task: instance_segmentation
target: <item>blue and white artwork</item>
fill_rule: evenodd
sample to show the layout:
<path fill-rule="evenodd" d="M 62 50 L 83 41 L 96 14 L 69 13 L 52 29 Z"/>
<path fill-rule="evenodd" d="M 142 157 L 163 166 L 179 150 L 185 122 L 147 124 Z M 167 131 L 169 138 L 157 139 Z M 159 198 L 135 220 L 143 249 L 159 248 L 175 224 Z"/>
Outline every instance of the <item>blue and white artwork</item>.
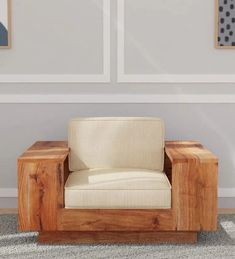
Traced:
<path fill-rule="evenodd" d="M 3 47 L 9 47 L 10 43 L 9 36 L 9 0 L 0 0 L 0 48 Z"/>

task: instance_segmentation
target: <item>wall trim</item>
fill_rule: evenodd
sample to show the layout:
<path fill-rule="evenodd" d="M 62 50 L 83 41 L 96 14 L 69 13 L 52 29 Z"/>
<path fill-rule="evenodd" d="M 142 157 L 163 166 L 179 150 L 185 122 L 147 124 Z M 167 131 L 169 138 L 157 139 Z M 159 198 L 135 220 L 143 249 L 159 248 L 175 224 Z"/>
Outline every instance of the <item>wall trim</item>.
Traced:
<path fill-rule="evenodd" d="M 0 104 L 46 104 L 57 104 L 64 103 L 62 104 L 81 103 L 111 103 L 109 104 L 116 103 L 137 104 L 142 103 L 149 104 L 147 103 L 170 104 L 178 104 L 189 103 L 187 104 L 195 103 L 199 104 L 206 103 L 218 103 L 222 104 L 235 103 L 235 94 L 224 94 L 220 95 L 218 94 L 210 95 L 205 94 L 201 95 L 197 94 L 192 95 L 186 95 L 172 94 L 168 95 L 154 94 L 86 94 L 88 95 L 80 94 L 0 94 Z"/>
<path fill-rule="evenodd" d="M 18 189 L 16 188 L 0 188 L 0 198 L 14 198 L 18 197 Z"/>
<path fill-rule="evenodd" d="M 228 83 L 230 84 L 235 82 L 235 75 L 233 74 L 226 74 L 228 75 L 222 74 L 161 74 L 157 75 L 153 74 L 154 75 L 148 74 L 149 75 L 143 74 L 122 74 L 119 70 L 118 75 L 118 82 L 121 83 L 164 83 L 171 84 L 175 83 L 188 84 L 199 84 L 203 83 L 208 84 L 215 84 Z"/>
<path fill-rule="evenodd" d="M 110 82 L 110 77 L 109 73 L 105 72 L 104 74 L 88 74 L 84 75 L 80 74 L 6 74 L 0 74 L 0 83 L 12 83 L 16 84 L 29 83 L 52 83 L 56 84 L 61 83 L 91 83 Z"/>
<path fill-rule="evenodd" d="M 103 74 L 0 74 L 0 83 L 93 83 L 106 82 L 110 82 L 110 0 L 103 0 Z"/>
<path fill-rule="evenodd" d="M 218 196 L 221 198 L 235 197 L 235 188 L 219 188 L 218 191 Z"/>
<path fill-rule="evenodd" d="M 118 32 L 117 55 L 118 80 L 118 82 L 123 83 L 182 83 L 180 84 L 188 83 L 207 83 L 211 84 L 224 83 L 235 83 L 235 74 L 126 74 L 125 71 L 125 0 L 118 0 L 118 7 L 117 26 Z"/>
<path fill-rule="evenodd" d="M 18 196 L 18 189 L 16 188 L 0 188 L 0 198 L 17 198 Z M 218 197 L 220 198 L 224 198 L 235 197 L 235 188 L 219 188 L 218 191 Z"/>

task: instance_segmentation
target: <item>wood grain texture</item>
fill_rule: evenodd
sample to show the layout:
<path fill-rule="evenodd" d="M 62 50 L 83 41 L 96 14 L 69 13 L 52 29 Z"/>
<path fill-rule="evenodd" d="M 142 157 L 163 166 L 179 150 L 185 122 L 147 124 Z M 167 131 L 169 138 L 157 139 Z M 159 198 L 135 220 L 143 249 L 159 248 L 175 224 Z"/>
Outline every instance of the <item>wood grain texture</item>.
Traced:
<path fill-rule="evenodd" d="M 40 151 L 49 150 L 51 151 L 55 150 L 64 151 L 68 151 L 68 142 L 66 141 L 37 141 L 27 150 L 30 151 L 37 151 L 42 150 Z"/>
<path fill-rule="evenodd" d="M 19 205 L 18 203 L 19 211 L 19 229 L 23 231 L 31 230 L 36 231 L 49 230 L 54 232 L 57 228 L 57 210 L 64 207 L 64 185 L 68 175 L 68 152 L 63 142 L 59 143 L 45 142 L 45 147 L 43 147 L 43 143 L 38 142 L 28 150 L 32 153 L 31 157 L 27 150 L 18 160 L 18 188 L 19 192 L 18 195 Z M 40 150 L 42 152 L 40 157 L 35 158 L 34 153 Z M 62 146 L 60 151 L 59 149 L 61 144 Z"/>
<path fill-rule="evenodd" d="M 199 207 L 200 225 L 200 229 L 206 231 L 218 230 L 217 229 L 217 225 L 218 203 L 218 168 L 218 164 L 216 163 L 205 163 L 201 164 L 199 169 L 198 188 L 198 201 Z"/>
<path fill-rule="evenodd" d="M 18 214 L 18 208 L 0 208 L 0 215 L 9 214 Z M 235 208 L 218 208 L 218 215 L 229 214 L 235 214 Z"/>
<path fill-rule="evenodd" d="M 21 182 L 26 181 L 25 188 L 19 191 L 19 211 L 19 215 L 20 229 L 23 230 L 56 230 L 57 208 L 58 204 L 57 199 L 57 185 L 57 177 L 61 174 L 60 169 L 61 165 L 55 162 L 41 161 L 42 162 L 22 163 L 23 166 L 20 174 L 24 176 L 20 181 Z M 25 221 L 24 218 L 26 215 L 27 223 L 21 223 Z"/>
<path fill-rule="evenodd" d="M 200 144 L 196 142 L 182 143 L 176 142 L 166 142 L 165 152 L 172 165 L 172 208 L 175 212 L 177 223 L 177 229 L 181 231 L 217 230 L 217 181 L 218 158 L 208 150 L 206 149 Z"/>
<path fill-rule="evenodd" d="M 197 147 L 202 148 L 203 146 L 200 142 L 196 141 L 167 141 L 166 139 L 165 144 L 165 146 L 168 148 L 182 148 Z"/>
<path fill-rule="evenodd" d="M 199 217 L 199 211 L 197 207 L 198 201 L 196 181 L 197 175 L 196 169 L 197 163 L 194 163 L 178 163 L 175 165 L 173 165 L 172 171 L 173 177 L 172 175 L 173 181 L 173 207 L 176 212 L 177 218 L 177 230 L 200 230 Z"/>
<path fill-rule="evenodd" d="M 11 214 L 18 214 L 18 209 L 16 208 L 0 208 L 0 215 Z M 235 214 L 235 208 L 218 208 L 218 215 L 234 214 Z"/>
<path fill-rule="evenodd" d="M 63 231 L 59 231 L 57 232 L 40 232 L 38 238 L 38 243 L 49 243 L 53 244 L 60 243 L 67 243 L 90 244 L 97 244 L 102 243 L 113 244 L 118 243 L 122 244 L 131 243 L 166 243 L 164 242 L 171 243 L 193 243 L 197 242 L 197 232 L 182 232 L 178 231 L 168 232 L 167 231 L 163 232 L 110 232 L 112 231 L 106 232 L 85 232 Z"/>
<path fill-rule="evenodd" d="M 167 141 L 165 147 L 165 169 L 172 185 L 172 209 L 166 209 L 145 210 L 141 209 L 132 210 L 82 209 L 64 209 L 64 185 L 69 174 L 68 163 L 68 158 L 69 150 L 66 142 L 37 142 L 18 159 L 19 216 L 19 230 L 31 230 L 43 232 L 52 231 L 70 231 L 91 232 L 95 235 L 100 235 L 95 232 L 119 231 L 117 232 L 151 232 L 174 231 L 180 232 L 191 231 L 195 232 L 201 230 L 216 230 L 217 226 L 217 175 L 218 161 L 217 157 L 199 143 L 190 141 Z"/>
<path fill-rule="evenodd" d="M 29 224 L 30 226 L 29 219 L 29 206 L 28 199 L 29 195 L 28 190 L 29 190 L 28 181 L 28 175 L 27 173 L 30 169 L 30 164 L 23 165 L 22 161 L 18 160 L 18 226 L 19 230 L 29 230 Z"/>
<path fill-rule="evenodd" d="M 22 154 L 19 158 L 21 160 L 54 160 L 58 161 L 59 160 L 64 161 L 67 157 L 69 153 L 69 149 L 68 146 L 67 141 L 39 141 L 34 144 Z"/>
<path fill-rule="evenodd" d="M 198 160 L 202 163 L 205 162 L 218 162 L 218 158 L 208 150 L 203 147 L 192 146 L 190 145 L 189 147 L 183 146 L 184 147 L 176 145 L 175 147 L 171 145 L 168 146 L 166 145 L 165 151 L 172 163 L 178 163 L 187 162 L 190 160 Z"/>
<path fill-rule="evenodd" d="M 168 231 L 176 229 L 176 222 L 173 213 L 171 209 L 152 210 L 142 209 L 99 209 L 63 209 L 58 212 L 58 230 L 65 231 L 155 231 L 168 230 Z"/>

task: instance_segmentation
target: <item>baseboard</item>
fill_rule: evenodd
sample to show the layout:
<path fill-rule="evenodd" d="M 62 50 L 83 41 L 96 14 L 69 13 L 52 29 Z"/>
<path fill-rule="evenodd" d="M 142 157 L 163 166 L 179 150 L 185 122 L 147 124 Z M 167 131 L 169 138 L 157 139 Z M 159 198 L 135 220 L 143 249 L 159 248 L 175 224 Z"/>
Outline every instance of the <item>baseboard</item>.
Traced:
<path fill-rule="evenodd" d="M 0 188 L 0 198 L 16 198 L 18 196 L 18 192 L 17 188 Z M 235 197 L 235 188 L 219 188 L 218 191 L 218 197 L 221 198 L 230 198 Z"/>
<path fill-rule="evenodd" d="M 16 198 L 18 195 L 18 189 L 16 188 L 0 188 L 0 198 Z"/>
<path fill-rule="evenodd" d="M 235 197 L 235 188 L 219 188 L 218 191 L 218 197 L 223 198 L 230 198 Z"/>

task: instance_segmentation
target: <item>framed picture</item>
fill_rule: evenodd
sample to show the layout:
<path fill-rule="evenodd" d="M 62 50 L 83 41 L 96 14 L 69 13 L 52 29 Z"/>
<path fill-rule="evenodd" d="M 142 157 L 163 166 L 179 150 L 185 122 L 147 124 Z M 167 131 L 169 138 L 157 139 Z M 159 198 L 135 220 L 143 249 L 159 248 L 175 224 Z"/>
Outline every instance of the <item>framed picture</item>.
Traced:
<path fill-rule="evenodd" d="M 216 2 L 216 31 L 215 44 L 217 48 L 235 48 L 235 0 L 215 0 Z"/>
<path fill-rule="evenodd" d="M 10 0 L 0 0 L 0 48 L 10 48 L 11 44 L 10 19 Z"/>

